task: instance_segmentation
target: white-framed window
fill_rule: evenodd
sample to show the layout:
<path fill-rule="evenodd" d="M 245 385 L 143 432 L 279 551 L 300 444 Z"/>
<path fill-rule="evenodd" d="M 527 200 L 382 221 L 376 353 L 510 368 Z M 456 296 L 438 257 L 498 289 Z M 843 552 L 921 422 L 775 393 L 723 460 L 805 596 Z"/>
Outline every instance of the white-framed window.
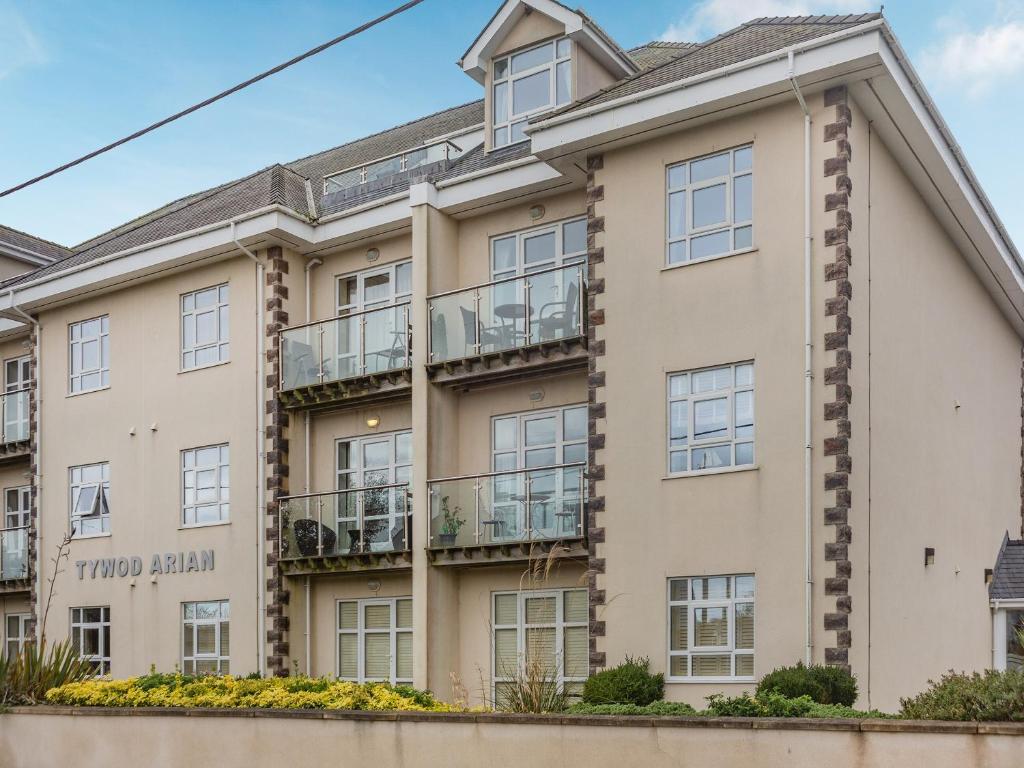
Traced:
<path fill-rule="evenodd" d="M 181 451 L 182 493 L 182 526 L 197 526 L 228 521 L 230 510 L 229 496 L 230 478 L 229 444 L 222 444 L 189 449 Z"/>
<path fill-rule="evenodd" d="M 993 613 L 994 624 L 993 629 L 994 640 L 993 647 L 993 667 L 997 670 L 1017 669 L 1024 670 L 1024 600 L 1011 601 L 1009 606 L 999 606 Z"/>
<path fill-rule="evenodd" d="M 70 526 L 72 535 L 77 538 L 110 533 L 110 462 L 102 462 L 93 464 L 69 467 L 70 507 Z"/>
<path fill-rule="evenodd" d="M 492 110 L 493 114 L 493 146 L 497 148 L 527 139 L 524 129 L 530 117 L 572 101 L 571 41 L 567 38 L 559 38 L 493 60 Z"/>
<path fill-rule="evenodd" d="M 358 682 L 385 681 L 395 684 L 412 684 L 413 671 L 412 597 L 341 600 L 337 602 L 337 678 Z"/>
<path fill-rule="evenodd" d="M 554 466 L 586 461 L 588 434 L 588 407 L 582 404 L 492 417 L 492 472 Z"/>
<path fill-rule="evenodd" d="M 366 310 L 406 303 L 411 301 L 412 261 L 402 261 L 336 277 L 336 315 L 343 316 Z"/>
<path fill-rule="evenodd" d="M 218 601 L 188 602 L 182 604 L 183 629 L 182 638 L 182 669 L 185 675 L 219 674 L 230 674 L 230 656 L 229 647 L 230 605 L 228 600 Z"/>
<path fill-rule="evenodd" d="M 229 284 L 222 284 L 181 295 L 181 370 L 189 370 L 227 362 L 230 358 L 229 327 Z"/>
<path fill-rule="evenodd" d="M 109 385 L 110 361 L 109 334 L 109 315 L 102 316 L 69 324 L 69 387 L 72 394 L 105 388 Z"/>
<path fill-rule="evenodd" d="M 754 366 L 752 361 L 736 364 L 669 374 L 667 382 L 668 396 L 668 472 L 673 475 L 684 473 L 754 465 Z"/>
<path fill-rule="evenodd" d="M 25 613 L 13 613 L 5 615 L 5 640 L 4 649 L 8 659 L 20 653 L 29 638 L 28 626 L 31 618 L 31 614 Z"/>
<path fill-rule="evenodd" d="M 555 681 L 559 687 L 571 695 L 579 694 L 588 675 L 589 657 L 589 598 L 585 589 L 557 589 L 501 592 L 492 593 L 492 699 L 500 708 L 511 680 L 515 679 L 527 665 L 539 665 L 546 678 Z"/>
<path fill-rule="evenodd" d="M 4 489 L 5 502 L 3 527 L 9 529 L 26 527 L 30 524 L 31 497 L 32 487 L 28 485 Z"/>
<path fill-rule="evenodd" d="M 377 486 L 397 486 L 410 483 L 412 478 L 412 435 L 410 431 L 403 431 L 336 440 L 336 489 L 340 491 Z M 363 546 L 371 551 L 387 551 L 404 540 L 409 498 L 406 487 L 392 487 L 382 490 L 340 495 L 335 506 L 338 536 L 342 537 L 341 547 Z"/>
<path fill-rule="evenodd" d="M 667 264 L 671 265 L 702 260 L 747 249 L 753 247 L 752 208 L 753 203 L 752 174 L 752 145 L 746 146 L 671 165 L 667 169 Z"/>
<path fill-rule="evenodd" d="M 587 254 L 587 226 L 585 216 L 490 238 L 492 280 L 524 275 L 560 266 L 585 263 Z"/>
<path fill-rule="evenodd" d="M 111 627 L 109 606 L 71 607 L 71 627 L 72 645 L 80 657 L 91 664 L 97 676 L 109 674 L 111 662 Z"/>
<path fill-rule="evenodd" d="M 29 355 L 4 360 L 3 430 L 2 434 L 3 442 L 15 442 L 28 439 L 29 433 L 29 391 L 32 386 L 31 364 Z"/>
<path fill-rule="evenodd" d="M 753 575 L 682 577 L 668 580 L 668 603 L 669 651 L 667 680 L 709 682 L 730 680 L 754 681 L 754 604 L 755 582 Z"/>

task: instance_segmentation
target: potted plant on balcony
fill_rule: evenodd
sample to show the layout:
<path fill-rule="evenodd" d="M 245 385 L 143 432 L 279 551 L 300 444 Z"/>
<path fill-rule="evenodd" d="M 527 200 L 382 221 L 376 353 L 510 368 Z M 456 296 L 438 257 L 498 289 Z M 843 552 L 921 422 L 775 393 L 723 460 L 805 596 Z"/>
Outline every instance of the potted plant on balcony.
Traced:
<path fill-rule="evenodd" d="M 461 507 L 456 505 L 452 511 L 449 506 L 449 496 L 444 496 L 441 500 L 442 524 L 439 533 L 439 539 L 441 547 L 449 547 L 454 546 L 456 539 L 461 528 L 466 522 L 460 515 Z"/>

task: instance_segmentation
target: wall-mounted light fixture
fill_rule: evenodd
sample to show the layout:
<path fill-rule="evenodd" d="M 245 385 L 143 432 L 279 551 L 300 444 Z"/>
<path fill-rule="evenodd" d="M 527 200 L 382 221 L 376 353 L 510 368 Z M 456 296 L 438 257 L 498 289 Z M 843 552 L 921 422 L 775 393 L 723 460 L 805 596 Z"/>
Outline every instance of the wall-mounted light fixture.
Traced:
<path fill-rule="evenodd" d="M 374 262 L 378 260 L 380 256 L 380 252 L 378 248 L 374 247 L 368 249 L 366 253 L 366 258 L 368 262 Z"/>
<path fill-rule="evenodd" d="M 376 593 L 380 590 L 382 585 L 380 579 L 370 579 L 367 583 L 367 589 L 372 592 Z"/>
<path fill-rule="evenodd" d="M 365 422 L 367 427 L 371 429 L 377 428 L 379 425 L 381 420 L 379 415 L 375 414 L 371 414 L 366 416 Z"/>
<path fill-rule="evenodd" d="M 536 221 L 541 219 L 546 215 L 546 210 L 544 206 L 539 204 L 531 207 L 528 212 L 530 219 Z"/>
<path fill-rule="evenodd" d="M 926 567 L 934 564 L 935 560 L 935 549 L 932 547 L 926 547 L 924 557 L 924 563 Z"/>
<path fill-rule="evenodd" d="M 984 568 L 984 579 L 986 585 L 991 585 L 994 578 L 994 573 L 992 568 Z"/>
<path fill-rule="evenodd" d="M 543 389 L 537 389 L 530 391 L 528 397 L 531 402 L 539 402 L 543 401 L 545 394 Z"/>

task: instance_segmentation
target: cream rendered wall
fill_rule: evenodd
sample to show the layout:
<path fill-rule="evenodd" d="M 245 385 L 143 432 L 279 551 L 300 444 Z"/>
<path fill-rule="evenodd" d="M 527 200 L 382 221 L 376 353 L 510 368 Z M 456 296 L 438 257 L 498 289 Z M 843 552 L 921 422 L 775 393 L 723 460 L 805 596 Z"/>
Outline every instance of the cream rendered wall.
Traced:
<path fill-rule="evenodd" d="M 43 475 L 40 554 L 44 564 L 43 582 L 53 573 L 50 561 L 68 527 L 68 467 L 109 460 L 111 467 L 111 535 L 72 541 L 69 559 L 58 576 L 48 631 L 53 638 L 67 635 L 70 606 L 110 605 L 112 625 L 112 674 L 119 677 L 146 672 L 152 664 L 166 671 L 180 663 L 181 602 L 196 600 L 231 599 L 233 641 L 230 649 L 233 672 L 246 673 L 256 670 L 257 537 L 256 412 L 255 267 L 249 259 L 240 257 L 197 268 L 41 313 L 43 357 L 47 364 L 42 382 L 43 422 L 41 468 Z M 179 373 L 180 294 L 225 282 L 230 285 L 230 363 Z M 217 443 L 230 443 L 231 516 L 230 523 L 190 529 L 181 528 L 180 450 Z M 68 396 L 67 324 L 106 313 L 110 315 L 110 387 L 104 390 Z M 150 581 L 149 569 L 151 554 L 215 549 L 214 572 L 167 574 Z M 78 579 L 75 561 L 134 555 L 144 559 L 144 575 L 134 578 Z"/>
<path fill-rule="evenodd" d="M 4 280 L 30 271 L 37 268 L 33 265 L 12 257 L 0 255 L 0 280 Z"/>
<path fill-rule="evenodd" d="M 318 256 L 324 262 L 312 270 L 311 275 L 312 298 L 311 317 L 313 321 L 331 318 L 336 315 L 337 299 L 337 278 L 386 266 L 395 262 L 408 261 L 412 255 L 411 237 L 407 234 L 382 240 L 369 240 L 356 247 L 334 253 Z M 379 258 L 373 262 L 367 261 L 366 254 L 370 248 L 377 248 L 380 252 Z M 292 317 L 291 324 L 299 324 L 305 320 Z"/>
<path fill-rule="evenodd" d="M 597 618 L 606 622 L 607 636 L 603 643 L 609 666 L 621 662 L 626 654 L 650 657 L 653 670 L 667 671 L 667 579 L 671 577 L 747 573 L 756 574 L 755 675 L 802 658 L 804 642 L 803 387 L 803 196 L 795 193 L 803 164 L 803 122 L 799 108 L 789 103 L 607 153 L 595 183 L 604 185 L 604 293 L 606 354 L 607 444 L 603 452 L 606 542 L 598 551 L 606 560 L 607 604 Z M 666 373 L 748 360 L 755 361 L 756 469 L 667 479 Z M 754 251 L 665 270 L 665 169 L 668 164 L 751 142 L 754 147 Z M 751 689 L 750 685 L 668 683 L 665 695 L 700 706 L 708 692 Z"/>
<path fill-rule="evenodd" d="M 532 11 L 521 18 L 506 35 L 496 48 L 492 56 L 498 56 L 552 37 L 563 35 L 565 31 L 564 26 L 550 17 L 538 11 Z"/>
<path fill-rule="evenodd" d="M 618 79 L 610 74 L 591 54 L 578 44 L 573 44 L 574 85 L 573 100 L 578 100 L 614 83 Z"/>

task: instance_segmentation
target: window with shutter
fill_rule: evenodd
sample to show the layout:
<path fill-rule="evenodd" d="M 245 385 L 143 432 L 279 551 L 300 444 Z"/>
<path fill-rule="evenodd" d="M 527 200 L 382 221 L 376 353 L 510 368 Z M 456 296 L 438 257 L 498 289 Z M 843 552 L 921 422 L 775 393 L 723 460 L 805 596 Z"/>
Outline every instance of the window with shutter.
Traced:
<path fill-rule="evenodd" d="M 668 679 L 678 681 L 753 680 L 754 636 L 754 577 L 750 575 L 681 578 L 669 579 L 668 631 L 669 639 Z"/>
<path fill-rule="evenodd" d="M 338 601 L 338 614 L 337 677 L 358 682 L 385 681 L 395 684 L 412 682 L 412 598 L 388 598 Z"/>

